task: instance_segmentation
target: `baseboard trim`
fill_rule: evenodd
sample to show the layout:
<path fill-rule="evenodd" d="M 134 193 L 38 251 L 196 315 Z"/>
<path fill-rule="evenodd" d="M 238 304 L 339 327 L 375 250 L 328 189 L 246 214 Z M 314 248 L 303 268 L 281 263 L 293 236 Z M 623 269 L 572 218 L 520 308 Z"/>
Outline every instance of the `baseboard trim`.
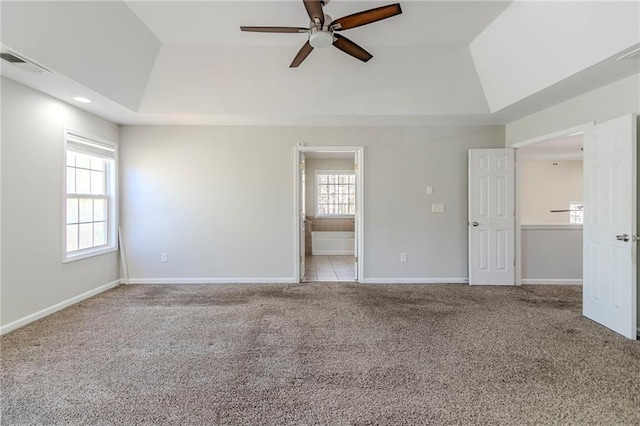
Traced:
<path fill-rule="evenodd" d="M 582 285 L 584 280 L 580 279 L 521 279 L 521 283 L 525 285 Z"/>
<path fill-rule="evenodd" d="M 117 286 L 120 284 L 121 280 L 117 280 L 104 285 L 61 302 L 12 322 L 0 327 L 0 335 L 7 333 L 40 319 L 45 317 L 65 308 L 101 293 Z"/>
<path fill-rule="evenodd" d="M 469 283 L 469 278 L 366 278 L 360 281 L 360 282 L 364 284 L 460 284 Z"/>
<path fill-rule="evenodd" d="M 140 284 L 144 285 L 153 284 L 167 285 L 172 284 L 182 284 L 186 285 L 193 284 L 276 284 L 281 283 L 288 284 L 297 283 L 300 281 L 291 277 L 284 278 L 129 278 L 129 284 L 135 285 Z"/>
<path fill-rule="evenodd" d="M 318 255 L 323 256 L 353 256 L 355 251 L 351 250 L 312 250 L 312 255 L 314 256 Z"/>

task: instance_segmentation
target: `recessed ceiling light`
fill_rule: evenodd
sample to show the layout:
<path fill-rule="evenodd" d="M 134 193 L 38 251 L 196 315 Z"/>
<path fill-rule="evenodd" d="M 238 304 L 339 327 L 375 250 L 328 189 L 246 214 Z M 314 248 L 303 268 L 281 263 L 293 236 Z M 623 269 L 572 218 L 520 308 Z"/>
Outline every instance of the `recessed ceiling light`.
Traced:
<path fill-rule="evenodd" d="M 91 103 L 92 101 L 93 100 L 84 97 L 76 96 L 77 97 L 73 97 L 73 101 L 74 100 L 81 103 Z"/>

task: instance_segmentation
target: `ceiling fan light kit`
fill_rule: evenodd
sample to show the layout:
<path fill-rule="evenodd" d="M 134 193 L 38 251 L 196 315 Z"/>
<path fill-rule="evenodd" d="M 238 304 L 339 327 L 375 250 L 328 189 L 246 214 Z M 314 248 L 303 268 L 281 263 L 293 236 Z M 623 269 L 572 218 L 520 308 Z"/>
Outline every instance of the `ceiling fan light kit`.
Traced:
<path fill-rule="evenodd" d="M 314 48 L 323 48 L 328 47 L 332 45 L 334 41 L 334 37 L 331 31 L 324 30 L 320 30 L 316 28 L 312 28 L 309 37 L 309 41 L 310 45 Z"/>
<path fill-rule="evenodd" d="M 365 25 L 398 15 L 402 13 L 399 3 L 367 10 L 340 18 L 333 21 L 330 16 L 324 14 L 322 8 L 330 1 L 326 0 L 302 0 L 310 20 L 310 28 L 292 27 L 240 26 L 242 31 L 250 32 L 285 33 L 308 33 L 308 38 L 289 67 L 298 67 L 306 58 L 314 48 L 324 48 L 332 45 L 351 56 L 362 61 L 366 62 L 372 58 L 371 54 L 355 43 L 342 35 L 333 33 L 337 31 L 341 31 Z"/>

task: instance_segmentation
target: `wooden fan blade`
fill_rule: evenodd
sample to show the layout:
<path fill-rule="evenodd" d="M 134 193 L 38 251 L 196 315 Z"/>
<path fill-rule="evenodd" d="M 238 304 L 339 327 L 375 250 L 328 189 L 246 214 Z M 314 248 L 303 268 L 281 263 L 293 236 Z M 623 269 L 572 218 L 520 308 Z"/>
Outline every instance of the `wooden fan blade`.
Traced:
<path fill-rule="evenodd" d="M 313 49 L 308 40 L 302 47 L 294 59 L 290 66 L 291 68 L 294 67 L 298 67 L 306 58 L 311 52 Z"/>
<path fill-rule="evenodd" d="M 310 30 L 306 28 L 296 27 L 280 27 L 258 26 L 240 26 L 241 31 L 250 32 L 255 32 L 278 33 L 305 33 Z"/>
<path fill-rule="evenodd" d="M 364 62 L 366 62 L 372 58 L 373 56 L 361 47 L 352 41 L 345 37 L 339 34 L 333 34 L 336 39 L 332 45 L 336 47 L 346 53 Z"/>
<path fill-rule="evenodd" d="M 315 22 L 318 20 L 324 26 L 324 13 L 322 7 L 321 0 L 303 0 L 304 5 L 306 9 L 310 19 Z"/>
<path fill-rule="evenodd" d="M 393 5 L 384 6 L 368 10 L 340 18 L 333 21 L 330 26 L 331 26 L 333 30 L 337 31 L 349 29 L 379 21 L 403 13 L 399 4 L 391 4 Z"/>

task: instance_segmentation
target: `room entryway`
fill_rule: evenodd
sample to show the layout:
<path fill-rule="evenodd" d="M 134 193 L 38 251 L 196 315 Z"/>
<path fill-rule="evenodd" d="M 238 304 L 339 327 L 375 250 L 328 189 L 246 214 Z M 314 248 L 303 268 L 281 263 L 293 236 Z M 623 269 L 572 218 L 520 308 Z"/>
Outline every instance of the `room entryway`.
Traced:
<path fill-rule="evenodd" d="M 357 282 L 362 276 L 362 263 L 363 253 L 362 236 L 363 224 L 362 220 L 363 192 L 362 147 L 309 147 L 299 146 L 296 150 L 296 242 L 295 247 L 297 271 L 296 276 L 300 282 L 333 281 L 346 281 Z"/>

